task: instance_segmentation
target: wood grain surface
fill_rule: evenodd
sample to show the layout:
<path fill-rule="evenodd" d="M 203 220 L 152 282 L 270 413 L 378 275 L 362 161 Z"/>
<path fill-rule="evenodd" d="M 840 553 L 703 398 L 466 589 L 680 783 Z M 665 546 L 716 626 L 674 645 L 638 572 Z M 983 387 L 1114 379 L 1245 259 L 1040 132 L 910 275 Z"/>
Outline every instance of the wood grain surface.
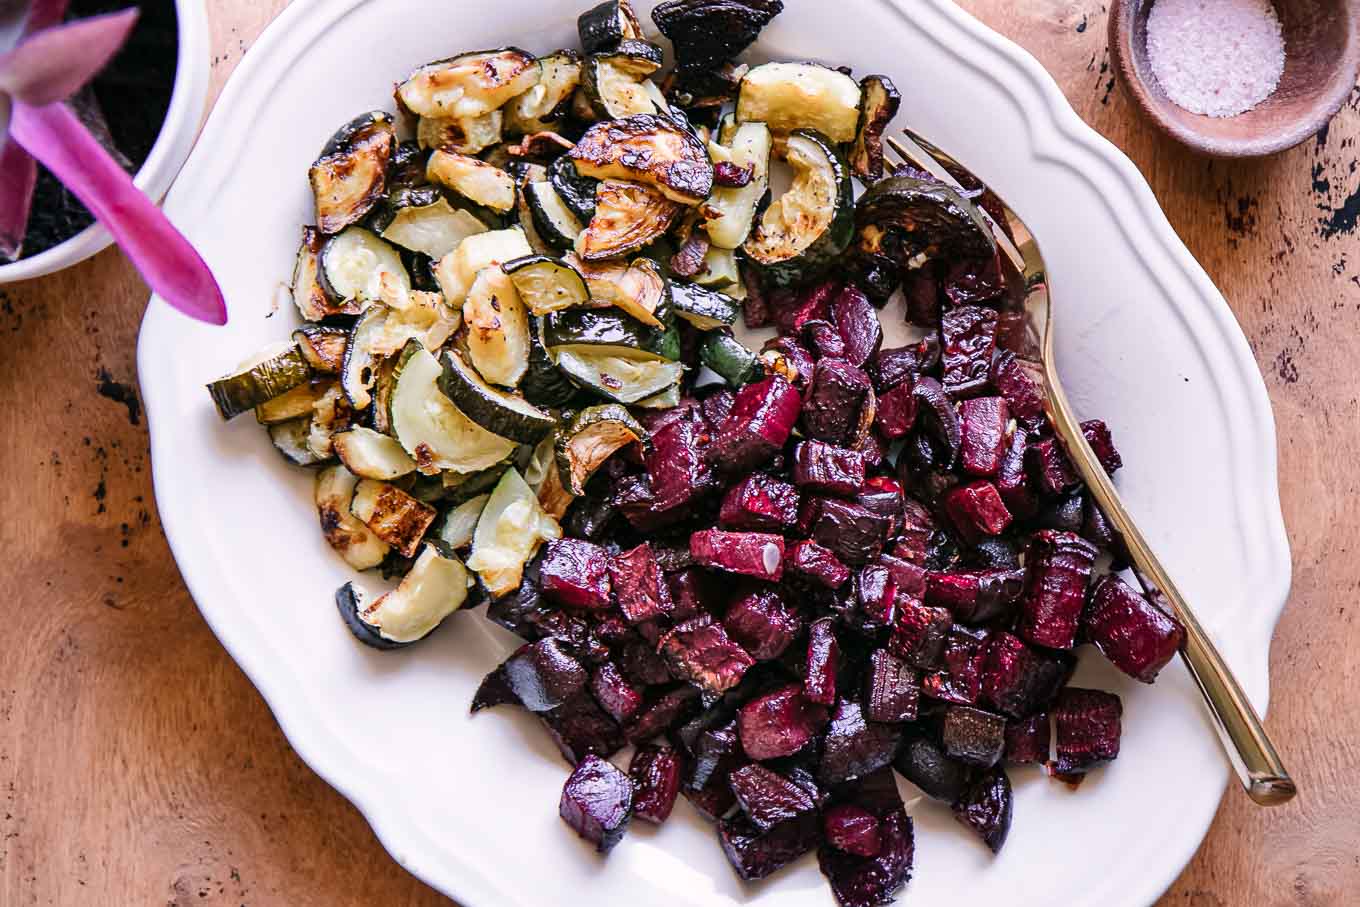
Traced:
<path fill-rule="evenodd" d="M 8 629 L 0 657 L 0 905 L 432 905 L 448 903 L 389 859 L 357 812 L 300 762 L 284 740 L 263 701 L 213 638 L 179 579 L 157 519 L 134 364 L 136 333 L 148 291 L 116 249 L 62 275 L 0 289 L 0 465 L 0 547 Z M 1356 370 L 1360 357 L 1360 92 L 1316 140 L 1269 161 L 1227 164 L 1189 156 L 1139 120 L 1113 81 L 1105 42 L 1106 12 L 1097 0 L 962 0 L 967 9 L 1038 56 L 1086 120 L 1126 152 L 1145 173 L 1179 233 L 1228 297 L 1264 373 L 1278 421 L 1281 487 L 1294 556 L 1294 592 L 1273 646 L 1270 727 L 1304 793 L 1290 807 L 1264 812 L 1230 790 L 1204 847 L 1162 903 L 1197 907 L 1360 904 L 1360 714 L 1352 706 L 1360 674 L 1356 555 L 1360 518 L 1356 463 L 1360 453 Z M 221 83 L 285 0 L 212 0 L 215 87 Z"/>

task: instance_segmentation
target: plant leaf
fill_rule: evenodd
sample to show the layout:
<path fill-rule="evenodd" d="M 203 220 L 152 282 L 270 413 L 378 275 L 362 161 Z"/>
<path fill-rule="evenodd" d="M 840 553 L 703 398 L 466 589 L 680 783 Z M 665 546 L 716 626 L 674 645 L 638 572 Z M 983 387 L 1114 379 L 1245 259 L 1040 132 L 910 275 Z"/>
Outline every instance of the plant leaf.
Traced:
<path fill-rule="evenodd" d="M 13 140 L 1 140 L 0 145 L 0 261 L 14 261 L 20 256 L 27 231 L 27 226 L 37 175 L 36 163 L 31 156 Z"/>
<path fill-rule="evenodd" d="M 203 259 L 162 213 L 134 184 L 132 178 L 113 160 L 65 105 L 56 104 L 39 107 L 16 103 L 10 134 L 82 201 L 111 234 L 154 291 L 176 309 L 201 321 L 222 325 L 228 320 L 221 290 Z"/>
<path fill-rule="evenodd" d="M 130 9 L 119 12 L 90 18 L 41 30 L 24 39 L 10 52 L 0 57 L 0 91 L 7 92 L 16 100 L 35 107 L 39 107 L 65 100 L 98 73 L 124 44 L 138 18 L 139 10 Z"/>

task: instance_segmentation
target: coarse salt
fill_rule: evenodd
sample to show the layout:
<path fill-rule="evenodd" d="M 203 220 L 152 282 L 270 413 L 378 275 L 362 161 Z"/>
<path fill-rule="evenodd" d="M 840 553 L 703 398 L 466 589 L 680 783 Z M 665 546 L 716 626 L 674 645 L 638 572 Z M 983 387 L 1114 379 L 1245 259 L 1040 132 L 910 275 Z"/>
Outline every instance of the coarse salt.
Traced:
<path fill-rule="evenodd" d="M 1148 54 L 1154 75 L 1171 101 L 1189 111 L 1216 117 L 1234 116 L 1254 108 L 1275 91 L 1285 66 L 1285 50 L 1280 20 L 1271 0 L 1156 0 L 1148 19 L 1146 36 Z"/>

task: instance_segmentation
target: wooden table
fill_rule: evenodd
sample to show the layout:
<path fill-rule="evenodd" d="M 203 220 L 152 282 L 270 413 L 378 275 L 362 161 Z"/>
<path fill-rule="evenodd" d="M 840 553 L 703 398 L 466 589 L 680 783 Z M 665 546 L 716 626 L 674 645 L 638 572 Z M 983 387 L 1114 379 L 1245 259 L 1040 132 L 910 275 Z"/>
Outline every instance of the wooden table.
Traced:
<path fill-rule="evenodd" d="M 213 638 L 182 585 L 157 521 L 134 363 L 135 340 L 148 290 L 115 249 L 65 274 L 1 290 L 0 461 L 5 466 L 0 501 L 0 587 L 7 592 L 7 637 L 0 654 L 0 904 L 419 905 L 449 903 L 390 861 L 358 813 L 300 762 L 285 742 L 263 701 Z M 1360 530 L 1355 462 L 1360 449 L 1355 370 L 1360 360 L 1360 93 L 1318 139 L 1270 161 L 1232 164 L 1190 157 L 1142 123 L 1114 84 L 1105 43 L 1106 15 L 1099 0 L 963 0 L 966 8 L 1037 55 L 1084 118 L 1129 154 L 1149 179 L 1177 230 L 1228 297 L 1264 372 L 1279 426 L 1281 486 L 1294 555 L 1294 592 L 1273 648 L 1270 726 L 1304 792 L 1296 803 L 1267 813 L 1230 790 L 1204 846 L 1163 903 L 1192 906 L 1360 904 L 1360 715 L 1347 706 L 1360 678 L 1353 537 Z M 219 86 L 284 0 L 212 0 L 215 85 Z"/>

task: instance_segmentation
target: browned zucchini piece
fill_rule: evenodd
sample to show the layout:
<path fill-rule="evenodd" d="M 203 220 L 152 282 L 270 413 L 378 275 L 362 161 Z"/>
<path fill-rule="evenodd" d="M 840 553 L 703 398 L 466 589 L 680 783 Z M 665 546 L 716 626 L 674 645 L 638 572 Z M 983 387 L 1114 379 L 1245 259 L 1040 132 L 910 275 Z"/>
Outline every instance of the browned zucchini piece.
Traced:
<path fill-rule="evenodd" d="M 668 117 L 652 115 L 638 115 L 619 120 L 598 123 L 589 129 L 569 154 L 581 176 L 632 181 L 654 186 L 670 199 L 685 205 L 698 205 L 708 198 L 713 188 L 714 171 L 705 147 L 697 137 Z"/>
<path fill-rule="evenodd" d="M 395 130 L 391 116 L 380 110 L 358 116 L 338 131 L 323 148 L 321 156 L 310 168 L 309 178 L 314 195 L 318 227 L 323 234 L 334 234 L 364 217 L 383 196 L 386 185 L 387 165 L 396 144 Z"/>
<path fill-rule="evenodd" d="M 849 159 L 854 174 L 864 183 L 872 183 L 883 177 L 884 170 L 883 145 L 883 134 L 900 107 L 901 97 L 892 81 L 884 75 L 868 75 L 861 82 L 861 109 L 856 138 Z"/>
<path fill-rule="evenodd" d="M 597 188 L 595 215 L 586 229 L 576 239 L 576 251 L 585 260 L 592 261 L 616 257 L 639 249 L 653 242 L 670 228 L 682 208 L 659 191 L 639 183 L 606 179 Z"/>

